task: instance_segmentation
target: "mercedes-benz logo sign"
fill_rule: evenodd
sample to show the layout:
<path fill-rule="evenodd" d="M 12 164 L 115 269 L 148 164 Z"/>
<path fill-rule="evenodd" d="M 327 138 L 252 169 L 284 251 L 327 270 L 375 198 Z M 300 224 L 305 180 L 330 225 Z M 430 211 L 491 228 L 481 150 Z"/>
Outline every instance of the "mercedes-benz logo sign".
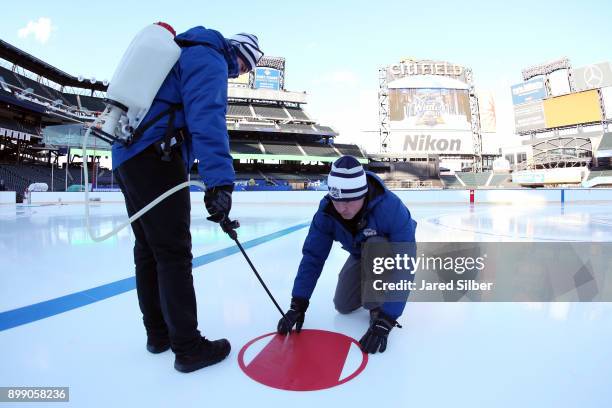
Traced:
<path fill-rule="evenodd" d="M 603 81 L 603 72 L 598 66 L 594 65 L 590 65 L 585 68 L 583 75 L 586 85 L 590 88 L 597 88 L 601 86 Z"/>

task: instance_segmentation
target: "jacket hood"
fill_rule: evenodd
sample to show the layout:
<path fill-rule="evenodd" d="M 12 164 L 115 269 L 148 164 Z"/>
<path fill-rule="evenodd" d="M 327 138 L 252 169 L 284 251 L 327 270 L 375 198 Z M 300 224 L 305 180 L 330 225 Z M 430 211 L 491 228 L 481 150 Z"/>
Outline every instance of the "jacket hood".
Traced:
<path fill-rule="evenodd" d="M 228 74 L 230 78 L 234 78 L 238 76 L 239 72 L 238 62 L 236 52 L 229 42 L 229 41 L 224 38 L 222 34 L 215 30 L 206 28 L 202 26 L 198 26 L 176 36 L 175 41 L 181 47 L 197 45 L 204 45 L 213 48 L 222 54 L 228 65 Z"/>

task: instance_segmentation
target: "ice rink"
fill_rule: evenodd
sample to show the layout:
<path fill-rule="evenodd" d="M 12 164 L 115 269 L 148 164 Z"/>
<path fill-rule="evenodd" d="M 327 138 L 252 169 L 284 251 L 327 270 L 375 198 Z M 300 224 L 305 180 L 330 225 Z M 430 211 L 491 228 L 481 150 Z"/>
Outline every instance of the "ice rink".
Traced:
<path fill-rule="evenodd" d="M 131 230 L 126 230 L 102 243 L 95 243 L 86 236 L 83 205 L 0 205 L 0 386 L 70 386 L 70 405 L 94 407 L 127 406 L 223 407 L 244 406 L 320 407 L 328 403 L 365 407 L 488 407 L 609 407 L 612 400 L 612 347 L 612 303 L 409 303 L 400 321 L 404 329 L 393 329 L 386 353 L 371 355 L 363 372 L 342 385 L 320 391 L 302 392 L 274 389 L 252 380 L 238 367 L 239 350 L 252 339 L 275 330 L 279 315 L 232 241 L 205 218 L 205 208 L 199 203 L 192 207 L 194 280 L 198 302 L 199 328 L 209 338 L 227 337 L 233 346 L 230 356 L 222 363 L 186 375 L 173 370 L 174 355 L 169 351 L 155 356 L 145 350 L 146 339 L 134 287 Z M 612 203 L 525 206 L 448 204 L 439 205 L 406 203 L 418 224 L 416 241 L 612 241 Z M 293 281 L 301 256 L 301 249 L 315 205 L 288 205 L 236 204 L 231 215 L 240 220 L 239 239 L 284 309 L 288 306 Z M 335 244 L 312 298 L 304 328 L 336 331 L 358 340 L 368 327 L 368 313 L 363 310 L 340 316 L 331 303 L 338 273 L 348 254 Z M 108 231 L 126 218 L 124 204 L 103 204 L 92 207 L 92 221 L 97 233 Z"/>

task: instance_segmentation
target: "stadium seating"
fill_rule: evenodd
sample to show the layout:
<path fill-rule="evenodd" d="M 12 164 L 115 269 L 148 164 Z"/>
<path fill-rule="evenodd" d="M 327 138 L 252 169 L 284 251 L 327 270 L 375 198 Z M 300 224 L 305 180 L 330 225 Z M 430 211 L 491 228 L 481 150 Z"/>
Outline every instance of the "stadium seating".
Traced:
<path fill-rule="evenodd" d="M 263 142 L 263 144 L 266 154 L 287 155 L 302 156 L 302 153 L 295 142 L 290 144 L 288 143 Z"/>
<path fill-rule="evenodd" d="M 319 144 L 318 145 L 312 144 L 313 145 L 301 143 L 301 145 L 306 154 L 310 156 L 329 157 L 340 157 L 336 152 L 331 146 L 327 145 Z"/>
<path fill-rule="evenodd" d="M 76 106 L 76 103 L 71 103 L 62 92 L 40 83 L 32 79 L 13 72 L 0 66 L 0 77 L 8 84 L 23 90 L 30 88 L 32 91 L 33 96 L 35 96 L 43 102 L 47 102 L 51 103 L 55 101 L 60 101 L 61 104 L 67 106 Z M 12 89 L 13 93 L 19 93 L 17 89 Z"/>
<path fill-rule="evenodd" d="M 431 184 L 438 179 L 438 170 L 435 162 L 417 161 L 404 161 L 382 162 L 374 161 L 369 163 L 368 169 L 376 173 L 384 180 L 389 182 L 394 181 L 394 185 L 398 187 L 410 187 Z M 416 183 L 418 182 L 428 182 L 426 183 Z"/>
<path fill-rule="evenodd" d="M 24 132 L 33 135 L 40 135 L 40 130 L 33 126 L 20 122 L 10 119 L 0 118 L 0 127 L 10 130 L 16 130 L 14 131 Z"/>
<path fill-rule="evenodd" d="M 77 98 L 78 97 L 74 94 L 64 93 L 63 95 L 63 99 L 66 100 L 67 106 L 71 106 L 78 107 L 79 105 Z"/>
<path fill-rule="evenodd" d="M 249 142 L 239 141 L 230 141 L 230 149 L 231 153 L 246 154 L 263 154 L 259 146 L 259 143 L 250 141 Z"/>
<path fill-rule="evenodd" d="M 2 75 L 0 75 L 0 94 L 12 94 L 13 92 L 13 90 L 9 85 Z"/>
<path fill-rule="evenodd" d="M 489 183 L 489 186 L 494 187 L 498 187 L 500 186 L 509 179 L 510 179 L 510 174 L 494 174 Z"/>
<path fill-rule="evenodd" d="M 246 123 L 238 122 L 240 123 L 231 122 L 227 124 L 228 126 L 228 130 L 238 131 L 257 132 L 276 132 L 278 131 L 276 127 L 273 123 Z"/>
<path fill-rule="evenodd" d="M 5 186 L 8 191 L 15 191 L 22 194 L 25 190 L 31 183 L 26 179 L 7 166 L 0 163 L 0 179 L 4 180 Z"/>
<path fill-rule="evenodd" d="M 257 184 L 254 186 L 246 186 L 243 188 L 247 191 L 288 191 L 292 190 L 291 186 L 287 185 L 279 185 L 261 184 Z"/>
<path fill-rule="evenodd" d="M 256 117 L 284 120 L 291 119 L 287 115 L 284 109 L 280 107 L 266 106 L 253 105 Z"/>
<path fill-rule="evenodd" d="M 329 136 L 336 136 L 339 134 L 330 127 L 328 126 L 315 125 L 318 131 L 319 134 Z"/>
<path fill-rule="evenodd" d="M 228 105 L 227 117 L 249 118 L 247 119 L 254 118 L 251 109 L 251 105 L 255 113 L 255 117 L 260 119 L 283 120 L 295 120 L 305 122 L 314 122 L 301 108 L 293 107 L 286 107 L 266 105 L 252 105 L 244 103 L 230 102 Z M 325 126 L 319 126 L 319 129 L 325 132 L 333 132 L 332 128 Z"/>
<path fill-rule="evenodd" d="M 612 170 L 591 170 L 589 174 L 588 179 L 589 180 L 593 179 L 597 177 L 612 177 Z"/>
<path fill-rule="evenodd" d="M 0 66 L 0 76 L 6 83 L 15 87 L 22 88 L 22 86 L 15 76 L 13 72 L 5 68 Z"/>
<path fill-rule="evenodd" d="M 236 180 L 251 180 L 249 179 L 259 180 L 263 179 L 261 174 L 260 173 L 250 172 L 236 172 Z"/>
<path fill-rule="evenodd" d="M 469 188 L 484 187 L 488 180 L 491 175 L 491 172 L 474 173 L 470 172 L 457 172 L 456 175 L 459 178 L 464 182 L 465 186 Z"/>
<path fill-rule="evenodd" d="M 20 125 L 16 121 L 9 119 L 0 118 L 0 127 L 10 130 L 20 130 L 18 125 Z"/>
<path fill-rule="evenodd" d="M 14 189 L 14 191 L 23 192 L 31 183 L 46 183 L 51 191 L 52 186 L 51 177 L 51 167 L 47 166 L 30 164 L 17 164 L 12 163 L 8 164 L 1 164 L 0 166 L 3 170 L 1 176 L 5 178 L 5 185 L 10 189 Z M 62 171 L 56 168 L 53 177 L 53 189 L 56 191 L 64 190 L 65 184 L 64 176 L 60 172 Z"/>
<path fill-rule="evenodd" d="M 291 124 L 284 124 L 278 126 L 282 132 L 290 133 L 311 134 L 318 134 L 317 130 L 311 125 L 301 124 L 289 123 Z"/>
<path fill-rule="evenodd" d="M 19 88 L 21 90 L 31 89 L 31 97 L 38 99 L 42 103 L 52 103 L 57 101 L 66 108 L 75 107 L 79 107 L 76 95 L 61 92 L 51 87 L 42 84 L 32 79 L 13 72 L 3 67 L 0 67 L 0 76 L 4 82 L 10 85 L 15 95 L 21 92 L 13 87 Z M 99 110 L 104 106 L 100 98 L 91 98 L 86 108 L 93 111 Z"/>
<path fill-rule="evenodd" d="M 298 120 L 307 121 L 311 121 L 311 120 L 302 109 L 298 108 L 290 107 L 286 107 L 286 109 L 289 113 L 293 119 Z"/>
<path fill-rule="evenodd" d="M 21 89 L 32 89 L 32 93 L 37 96 L 41 99 L 45 99 L 51 101 L 57 99 L 49 95 L 49 93 L 43 90 L 43 86 L 37 82 L 29 78 L 20 75 L 13 72 L 14 77 L 16 78 L 20 85 Z"/>
<path fill-rule="evenodd" d="M 233 103 L 228 105 L 227 116 L 244 117 L 248 118 L 252 118 L 253 116 L 250 107 L 250 105 L 246 104 L 235 104 Z"/>
<path fill-rule="evenodd" d="M 298 173 L 289 173 L 271 172 L 267 172 L 265 175 L 275 180 L 294 181 L 307 181 L 320 180 L 320 175 L 314 175 Z"/>
<path fill-rule="evenodd" d="M 308 181 L 324 179 L 327 175 L 318 173 L 328 171 L 329 165 L 316 164 L 300 165 L 299 161 L 308 161 L 307 156 L 336 158 L 341 153 L 333 146 L 317 143 L 324 138 L 330 141 L 338 134 L 331 127 L 319 125 L 302 110 L 301 99 L 280 98 L 274 102 L 267 99 L 241 98 L 231 98 L 227 107 L 227 125 L 230 137 L 231 154 L 238 155 L 252 155 L 251 160 L 240 160 L 244 172 L 239 172 L 240 177 L 257 180 L 264 184 L 278 180 L 286 185 L 288 181 Z M 28 98 L 37 99 L 42 108 L 34 106 L 33 113 L 27 120 L 31 122 L 47 124 L 44 141 L 55 148 L 74 145 L 72 137 L 77 140 L 81 137 L 82 127 L 73 131 L 67 125 L 71 118 L 91 120 L 91 112 L 101 112 L 105 107 L 103 98 L 92 96 L 92 89 L 102 92 L 100 84 L 75 84 L 75 78 L 69 75 L 48 76 L 44 73 L 48 66 L 42 66 L 42 70 L 24 71 L 22 75 L 0 66 L 0 76 L 6 85 L 0 88 L 0 93 L 8 93 L 9 85 L 18 91 L 30 89 Z M 33 181 L 51 183 L 50 166 L 42 164 L 20 165 L 16 168 L 4 166 L 2 171 L 21 190 Z M 53 178 L 54 190 L 83 183 L 81 166 L 69 166 L 68 172 L 56 168 Z M 0 121 L 0 126 L 27 133 L 41 135 L 41 130 L 18 123 L 11 119 Z M 259 66 L 284 70 L 285 62 L 283 58 L 263 57 Z M 98 169 L 98 173 L 91 178 L 98 185 L 107 185 L 113 182 L 112 173 L 104 169 Z M 16 140 L 9 140 L 1 160 L 15 160 L 14 156 L 19 157 Z M 27 141 L 25 153 L 21 156 L 27 160 L 37 157 L 42 145 L 32 146 L 39 141 Z M 260 163 L 262 154 L 268 155 L 285 156 L 277 168 L 274 163 Z M 355 145 L 338 145 L 346 153 L 363 158 L 363 153 Z M 55 127 L 48 123 L 55 123 L 59 117 L 56 113 L 67 115 L 63 120 L 62 126 Z M 62 92 L 56 83 L 59 77 L 60 84 L 68 86 L 72 93 Z M 269 169 L 274 171 L 268 177 L 258 169 Z M 33 103 L 22 103 L 27 107 L 37 104 Z M 7 117 L 18 116 L 11 113 Z M 285 162 L 290 159 L 296 162 Z"/>
<path fill-rule="evenodd" d="M 596 170 L 591 169 L 588 177 L 583 184 L 583 186 L 590 187 L 596 187 L 594 186 L 602 187 L 602 186 L 606 187 L 612 185 L 612 170 L 600 170 L 596 169 Z"/>
<path fill-rule="evenodd" d="M 84 95 L 80 95 L 79 98 L 81 101 L 81 106 L 86 109 L 93 112 L 101 112 L 104 110 L 105 106 L 104 102 L 99 98 Z"/>
<path fill-rule="evenodd" d="M 461 182 L 456 176 L 457 175 L 447 175 L 443 176 L 439 176 L 445 188 L 459 188 L 464 189 L 465 187 Z"/>
<path fill-rule="evenodd" d="M 106 186 L 115 185 L 116 181 L 114 178 L 110 169 L 96 167 L 97 176 L 93 177 L 90 165 L 89 170 L 89 182 L 97 186 Z M 68 185 L 82 185 L 84 182 L 83 168 L 79 165 L 71 165 L 68 170 Z M 65 183 L 65 169 L 60 169 L 62 183 Z"/>
<path fill-rule="evenodd" d="M 358 146 L 349 144 L 339 144 L 335 143 L 334 146 L 339 150 L 342 155 L 349 155 L 353 156 L 357 158 L 364 158 L 364 156 L 361 150 Z"/>
<path fill-rule="evenodd" d="M 79 165 L 78 167 L 69 167 L 68 169 L 68 173 L 69 183 L 67 184 L 82 184 L 83 182 L 83 173 L 82 169 Z"/>

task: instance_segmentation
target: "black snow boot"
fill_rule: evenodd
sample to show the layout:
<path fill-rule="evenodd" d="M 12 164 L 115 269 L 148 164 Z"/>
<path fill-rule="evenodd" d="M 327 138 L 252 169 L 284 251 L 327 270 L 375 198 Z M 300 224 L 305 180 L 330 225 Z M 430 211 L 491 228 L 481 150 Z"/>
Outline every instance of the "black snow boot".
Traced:
<path fill-rule="evenodd" d="M 170 347 L 170 341 L 168 337 L 158 338 L 149 337 L 147 340 L 147 344 L 146 347 L 149 352 L 154 354 L 158 354 L 167 351 Z"/>
<path fill-rule="evenodd" d="M 217 363 L 221 361 L 230 353 L 231 347 L 229 341 L 225 339 L 210 341 L 202 337 L 201 342 L 195 350 L 186 354 L 177 355 L 175 359 L 174 368 L 178 371 L 185 373 L 188 373 Z"/>

